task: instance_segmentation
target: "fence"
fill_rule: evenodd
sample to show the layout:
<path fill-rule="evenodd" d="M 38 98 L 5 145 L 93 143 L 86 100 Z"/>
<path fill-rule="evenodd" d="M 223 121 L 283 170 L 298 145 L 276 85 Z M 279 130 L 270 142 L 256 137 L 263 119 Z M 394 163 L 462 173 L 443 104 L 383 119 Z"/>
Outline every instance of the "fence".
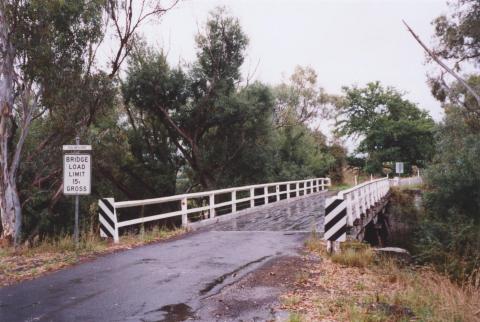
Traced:
<path fill-rule="evenodd" d="M 390 179 L 391 186 L 406 186 L 419 185 L 423 184 L 423 180 L 422 177 L 418 176 L 413 176 L 415 177 L 406 177 L 404 178 L 396 177 L 392 179 Z"/>
<path fill-rule="evenodd" d="M 106 198 L 99 200 L 99 211 L 100 231 L 101 237 L 112 237 L 115 243 L 119 241 L 119 228 L 135 225 L 157 220 L 181 216 L 182 226 L 186 227 L 189 222 L 189 215 L 196 214 L 196 220 L 215 218 L 217 209 L 227 207 L 230 213 L 235 213 L 239 205 L 249 208 L 267 205 L 285 199 L 297 198 L 306 195 L 319 192 L 331 185 L 331 181 L 328 177 L 304 180 L 262 184 L 238 187 L 217 190 L 141 200 L 116 202 L 113 198 Z M 151 205 L 168 204 L 173 204 L 176 210 L 164 213 L 122 221 L 118 220 L 117 210 L 122 208 L 143 207 Z M 227 201 L 221 199 L 227 197 Z"/>
<path fill-rule="evenodd" d="M 365 182 L 352 188 L 340 191 L 336 196 L 327 198 L 325 212 L 325 220 L 324 239 L 331 242 L 345 241 L 346 237 L 347 227 L 351 227 L 356 219 L 358 219 L 384 197 L 387 195 L 390 185 L 388 178 L 382 178 Z"/>

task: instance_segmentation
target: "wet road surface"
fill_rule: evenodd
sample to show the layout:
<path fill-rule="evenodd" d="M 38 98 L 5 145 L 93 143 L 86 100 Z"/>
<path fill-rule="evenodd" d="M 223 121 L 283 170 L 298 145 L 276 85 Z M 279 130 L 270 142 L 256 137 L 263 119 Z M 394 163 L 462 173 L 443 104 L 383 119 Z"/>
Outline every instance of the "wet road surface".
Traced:
<path fill-rule="evenodd" d="M 296 256 L 308 233 L 298 230 L 309 230 L 318 218 L 317 212 L 323 213 L 323 196 L 317 195 L 308 198 L 283 204 L 237 218 L 234 222 L 220 223 L 187 235 L 183 238 L 150 245 L 101 257 L 93 261 L 81 264 L 31 281 L 27 281 L 0 289 L 0 321 L 182 321 L 190 318 L 205 321 L 225 320 L 202 314 L 198 316 L 196 312 L 207 312 L 204 307 L 208 299 L 219 295 L 222 290 L 231 286 L 253 271 L 271 261 L 287 256 Z"/>
<path fill-rule="evenodd" d="M 305 231 L 309 232 L 313 230 L 323 232 L 324 211 L 325 197 L 317 194 L 317 196 L 305 198 L 299 200 L 257 210 L 254 212 L 245 214 L 231 220 L 225 222 L 221 222 L 204 228 L 201 230 L 232 231 L 244 230 L 253 231 Z"/>

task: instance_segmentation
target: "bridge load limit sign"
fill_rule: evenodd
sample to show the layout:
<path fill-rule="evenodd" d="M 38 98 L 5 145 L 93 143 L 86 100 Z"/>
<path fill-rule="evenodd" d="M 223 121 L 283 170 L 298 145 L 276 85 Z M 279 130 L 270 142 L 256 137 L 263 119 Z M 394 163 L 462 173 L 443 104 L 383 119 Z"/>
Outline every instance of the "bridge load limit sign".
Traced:
<path fill-rule="evenodd" d="M 91 191 L 91 155 L 87 154 L 64 154 L 64 195 L 89 195 Z"/>

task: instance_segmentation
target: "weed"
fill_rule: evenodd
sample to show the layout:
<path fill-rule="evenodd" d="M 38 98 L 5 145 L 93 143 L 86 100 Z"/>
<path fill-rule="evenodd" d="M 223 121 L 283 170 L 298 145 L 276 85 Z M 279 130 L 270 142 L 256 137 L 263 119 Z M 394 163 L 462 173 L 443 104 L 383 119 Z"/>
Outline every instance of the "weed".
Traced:
<path fill-rule="evenodd" d="M 325 242 L 319 237 L 317 231 L 313 230 L 310 235 L 308 239 L 305 242 L 305 247 L 306 247 L 308 251 L 321 254 L 326 254 L 326 249 Z"/>

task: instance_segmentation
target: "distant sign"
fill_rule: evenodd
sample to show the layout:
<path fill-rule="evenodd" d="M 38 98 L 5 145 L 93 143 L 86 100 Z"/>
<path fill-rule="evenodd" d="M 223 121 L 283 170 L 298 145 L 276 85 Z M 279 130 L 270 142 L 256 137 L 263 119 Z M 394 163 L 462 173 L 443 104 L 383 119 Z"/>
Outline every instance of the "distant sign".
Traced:
<path fill-rule="evenodd" d="M 92 150 L 92 146 L 90 145 L 63 145 L 63 150 L 66 151 L 90 151 Z"/>
<path fill-rule="evenodd" d="M 402 162 L 396 162 L 396 172 L 397 174 L 401 174 L 404 173 L 404 163 Z"/>
<path fill-rule="evenodd" d="M 91 192 L 91 155 L 87 154 L 65 154 L 64 157 L 64 195 L 89 195 Z"/>

